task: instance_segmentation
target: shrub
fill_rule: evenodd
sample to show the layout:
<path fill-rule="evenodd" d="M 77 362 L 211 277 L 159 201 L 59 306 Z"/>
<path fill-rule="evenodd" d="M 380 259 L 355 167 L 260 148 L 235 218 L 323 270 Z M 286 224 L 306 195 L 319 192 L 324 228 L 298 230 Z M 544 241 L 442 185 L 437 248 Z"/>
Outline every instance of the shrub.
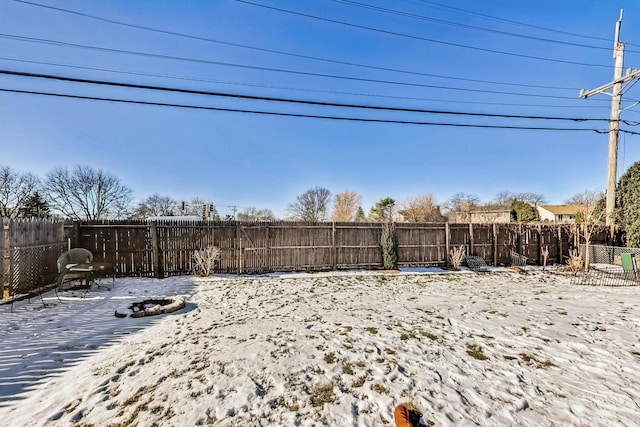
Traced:
<path fill-rule="evenodd" d="M 398 244 L 394 222 L 384 222 L 382 230 L 380 244 L 382 252 L 383 267 L 388 270 L 393 270 L 397 269 L 398 251 Z"/>
<path fill-rule="evenodd" d="M 460 246 L 456 248 L 452 248 L 450 252 L 450 259 L 452 266 L 454 270 L 459 270 L 459 268 L 463 261 L 465 256 L 465 251 L 463 246 Z"/>
<path fill-rule="evenodd" d="M 213 246 L 209 246 L 204 249 L 195 251 L 193 255 L 193 273 L 202 277 L 208 277 L 215 269 L 216 264 L 220 257 L 220 248 Z"/>

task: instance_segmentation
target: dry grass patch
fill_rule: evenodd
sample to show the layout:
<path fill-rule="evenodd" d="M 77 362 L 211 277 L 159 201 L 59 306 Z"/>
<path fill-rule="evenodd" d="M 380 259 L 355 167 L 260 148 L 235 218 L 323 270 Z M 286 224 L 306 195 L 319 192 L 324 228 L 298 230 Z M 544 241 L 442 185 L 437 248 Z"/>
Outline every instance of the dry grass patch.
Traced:
<path fill-rule="evenodd" d="M 324 361 L 327 363 L 332 364 L 336 362 L 335 352 L 329 352 L 324 355 Z"/>
<path fill-rule="evenodd" d="M 356 388 L 362 387 L 365 384 L 366 378 L 365 376 L 361 376 L 359 377 L 358 377 L 352 382 L 351 387 Z"/>
<path fill-rule="evenodd" d="M 377 383 L 376 383 L 371 386 L 371 388 L 372 390 L 380 394 L 382 394 L 387 395 L 389 392 L 389 388 L 386 387 L 381 384 Z"/>
<path fill-rule="evenodd" d="M 468 344 L 467 347 L 467 354 L 478 360 L 488 360 L 488 356 L 485 355 L 482 349 L 479 345 L 475 344 Z"/>
<path fill-rule="evenodd" d="M 350 375 L 354 375 L 353 365 L 350 363 L 345 363 L 342 368 L 342 372 L 345 374 Z"/>
<path fill-rule="evenodd" d="M 322 406 L 326 403 L 332 403 L 335 401 L 334 386 L 333 382 L 331 382 L 326 384 L 313 388 L 311 392 L 312 395 L 311 400 L 312 406 L 317 407 Z"/>

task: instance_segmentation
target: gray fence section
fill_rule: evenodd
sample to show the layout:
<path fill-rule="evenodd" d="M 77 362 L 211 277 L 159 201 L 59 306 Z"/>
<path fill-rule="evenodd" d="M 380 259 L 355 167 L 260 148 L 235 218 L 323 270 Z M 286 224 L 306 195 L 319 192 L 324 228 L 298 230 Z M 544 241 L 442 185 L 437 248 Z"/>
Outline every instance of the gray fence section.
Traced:
<path fill-rule="evenodd" d="M 577 271 L 572 277 L 571 283 L 578 285 L 605 286 L 640 286 L 640 275 L 636 266 L 633 271 L 626 271 L 622 269 L 620 258 L 620 253 L 630 253 L 634 258 L 634 263 L 638 263 L 640 259 L 640 248 L 635 248 L 619 247 L 600 245 L 589 245 L 588 249 L 590 269 Z M 585 256 L 587 252 L 587 246 L 583 244 L 579 245 L 581 257 L 586 260 Z"/>
<path fill-rule="evenodd" d="M 27 294 L 54 282 L 57 274 L 56 259 L 67 247 L 67 241 L 64 236 L 64 225 L 62 221 L 35 219 L 16 219 L 0 218 L 0 299 L 5 299 L 21 294 Z"/>
<path fill-rule="evenodd" d="M 603 286 L 640 286 L 640 279 L 635 271 L 631 272 L 623 270 L 621 266 L 613 265 L 600 264 L 596 267 L 592 267 L 587 271 L 582 270 L 578 271 L 572 276 L 571 283 L 578 285 Z"/>
<path fill-rule="evenodd" d="M 56 260 L 67 248 L 67 243 L 62 243 L 5 249 L 0 250 L 0 256 L 5 259 L 9 259 L 8 263 L 3 262 L 0 268 L 0 279 L 3 283 L 4 291 L 7 297 L 11 297 L 32 292 L 50 284 L 56 280 L 57 274 Z"/>
<path fill-rule="evenodd" d="M 589 245 L 589 264 L 605 264 L 620 265 L 620 253 L 631 253 L 636 259 L 640 259 L 640 248 L 633 248 L 598 245 Z M 580 254 L 585 260 L 586 250 L 586 245 L 582 244 L 580 246 Z"/>

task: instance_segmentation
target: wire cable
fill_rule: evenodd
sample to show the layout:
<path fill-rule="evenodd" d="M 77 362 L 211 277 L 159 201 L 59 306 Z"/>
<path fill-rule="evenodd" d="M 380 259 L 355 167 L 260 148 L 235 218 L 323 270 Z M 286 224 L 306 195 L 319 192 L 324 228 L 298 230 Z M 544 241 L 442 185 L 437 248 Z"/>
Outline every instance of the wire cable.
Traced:
<path fill-rule="evenodd" d="M 545 127 L 468 124 L 464 123 L 455 123 L 433 122 L 406 120 L 382 119 L 307 114 L 275 112 L 269 111 L 202 106 L 132 100 L 67 94 L 0 88 L 0 92 L 49 96 L 76 99 L 113 102 L 144 105 L 194 109 L 201 110 L 255 114 L 288 117 L 322 119 L 374 123 L 416 125 L 471 128 L 494 129 L 557 131 L 584 131 L 595 132 L 601 134 L 609 133 L 608 130 L 588 128 L 569 128 Z M 640 132 L 636 132 L 620 129 L 621 132 L 633 135 L 640 135 Z"/>
<path fill-rule="evenodd" d="M 509 103 L 497 102 L 473 101 L 468 101 L 433 98 L 414 97 L 395 95 L 387 95 L 359 92 L 336 91 L 295 87 L 278 85 L 269 85 L 256 83 L 209 79 L 197 77 L 184 76 L 139 72 L 108 68 L 83 66 L 43 61 L 39 61 L 16 58 L 0 57 L 0 60 L 32 64 L 45 65 L 60 67 L 104 72 L 118 74 L 152 77 L 184 81 L 190 81 L 259 88 L 316 93 L 390 99 L 452 103 L 484 105 L 527 107 L 562 108 L 601 109 L 609 109 L 609 107 L 592 105 L 562 105 L 540 104 Z M 594 98 L 588 98 L 589 101 L 594 101 Z M 576 97 L 576 101 L 584 101 L 577 99 Z"/>
<path fill-rule="evenodd" d="M 209 91 L 140 84 L 127 83 L 90 79 L 38 73 L 32 73 L 8 70 L 0 70 L 0 75 L 45 79 L 87 84 L 126 88 L 158 91 L 187 94 L 202 95 L 246 100 L 275 102 L 299 104 L 328 107 L 350 108 L 372 110 L 400 112 L 436 114 L 482 117 L 549 120 L 571 121 L 580 122 L 594 121 L 609 122 L 609 119 L 601 118 L 583 118 L 503 114 L 464 112 L 398 107 L 381 106 L 358 104 L 352 104 L 284 98 Z M 627 124 L 638 122 L 631 122 L 621 121 Z"/>
<path fill-rule="evenodd" d="M 604 41 L 611 43 L 611 40 L 606 38 L 592 36 L 569 32 L 561 30 L 545 27 L 535 25 L 493 16 L 447 5 L 428 0 L 415 0 L 422 3 L 434 5 L 441 8 L 452 10 L 480 17 L 491 20 L 508 23 L 514 25 L 527 27 L 545 31 L 577 37 L 595 40 Z M 404 1 L 408 0 L 401 0 Z"/>
<path fill-rule="evenodd" d="M 390 35 L 413 39 L 438 44 L 465 49 L 522 58 L 572 65 L 595 67 L 610 68 L 610 65 L 586 63 L 581 62 L 542 57 L 498 50 L 467 45 L 414 35 L 381 29 L 318 16 L 276 7 L 253 2 L 246 0 L 235 0 L 236 2 L 280 12 L 331 23 L 352 27 L 380 33 Z"/>
<path fill-rule="evenodd" d="M 201 63 L 205 64 L 240 68 L 291 74 L 324 78 L 329 78 L 352 81 L 359 81 L 369 83 L 386 84 L 402 86 L 427 88 L 458 91 L 497 94 L 501 95 L 524 96 L 541 98 L 560 99 L 575 99 L 575 97 L 534 94 L 466 88 L 415 83 L 390 80 L 362 78 L 342 75 L 320 73 L 286 69 L 251 65 L 201 59 L 167 55 L 94 46 L 71 43 L 48 39 L 44 39 L 0 33 L 0 38 L 4 38 L 39 43 L 88 49 L 106 52 L 139 56 L 160 59 Z"/>
<path fill-rule="evenodd" d="M 16 2 L 57 11 L 71 14 L 112 24 L 179 37 L 218 44 L 268 53 L 324 62 L 352 66 L 362 68 L 420 76 L 462 81 L 519 87 L 539 88 L 546 89 L 579 91 L 581 88 L 571 88 L 555 86 L 548 86 L 528 84 L 491 81 L 442 75 L 385 67 L 371 65 L 301 54 L 231 42 L 160 29 L 152 27 L 126 23 L 94 15 L 57 7 L 50 6 L 23 0 L 13 0 Z"/>
<path fill-rule="evenodd" d="M 565 45 L 576 47 L 610 51 L 612 47 L 603 47 L 563 41 L 520 34 L 498 30 L 492 28 L 480 27 L 457 22 L 444 20 L 422 15 L 405 12 L 399 10 L 391 9 L 365 4 L 351 0 L 329 0 L 334 2 L 376 11 L 383 13 L 406 17 L 419 20 L 479 31 L 520 38 L 549 43 Z M 24 1 L 22 0 L 14 0 L 17 1 Z"/>

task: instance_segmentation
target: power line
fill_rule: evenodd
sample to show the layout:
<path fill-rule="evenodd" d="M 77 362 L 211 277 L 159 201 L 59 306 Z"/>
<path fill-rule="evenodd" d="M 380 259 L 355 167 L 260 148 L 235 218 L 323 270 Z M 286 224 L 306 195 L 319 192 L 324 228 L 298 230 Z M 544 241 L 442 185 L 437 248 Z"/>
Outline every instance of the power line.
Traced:
<path fill-rule="evenodd" d="M 514 37 L 549 43 L 565 45 L 576 47 L 609 51 L 610 47 L 603 47 L 563 41 L 504 31 L 489 28 L 470 25 L 452 21 L 444 20 L 422 15 L 365 4 L 350 0 L 329 0 L 335 2 L 350 5 L 356 7 L 377 11 L 383 13 L 395 15 L 420 20 L 446 25 L 479 31 L 487 32 L 501 35 Z"/>
<path fill-rule="evenodd" d="M 165 30 L 153 27 L 127 23 L 94 15 L 63 8 L 56 7 L 23 0 L 13 0 L 16 2 L 75 15 L 116 25 L 190 39 L 269 53 L 312 60 L 357 67 L 413 75 L 453 80 L 509 86 L 562 90 L 578 91 L 581 88 L 571 88 L 555 86 L 549 86 L 503 82 L 440 75 L 407 70 L 356 63 L 352 62 L 295 53 L 259 47 L 209 38 L 183 33 Z M 342 0 L 332 0 L 335 1 L 344 1 Z M 610 48 L 601 48 L 607 50 Z"/>
<path fill-rule="evenodd" d="M 283 73 L 306 76 L 372 83 L 446 90 L 504 95 L 554 99 L 566 99 L 575 100 L 574 96 L 561 96 L 524 93 L 501 91 L 434 85 L 388 80 L 363 78 L 341 75 L 311 72 L 251 65 L 184 57 L 157 54 L 117 49 L 63 42 L 58 41 L 4 34 L 0 33 L 0 38 L 6 38 L 38 43 L 67 46 L 77 48 L 82 48 L 113 53 L 117 53 L 162 59 L 201 63 L 212 65 L 224 66 L 240 68 Z"/>
<path fill-rule="evenodd" d="M 433 98 L 414 97 L 394 95 L 387 95 L 359 92 L 337 91 L 325 90 L 276 85 L 270 85 L 247 82 L 243 82 L 209 79 L 197 77 L 171 75 L 130 71 L 108 68 L 83 66 L 42 61 L 29 60 L 20 58 L 14 58 L 0 57 L 0 60 L 33 64 L 45 65 L 69 68 L 138 76 L 162 78 L 183 81 L 190 81 L 240 86 L 303 92 L 366 97 L 371 97 L 389 99 L 451 103 L 485 105 L 528 107 L 561 108 L 596 109 L 604 109 L 609 107 L 590 105 L 562 105 L 540 104 L 510 103 L 479 101 L 468 101 Z"/>
<path fill-rule="evenodd" d="M 447 5 L 427 0 L 415 0 L 422 3 L 434 5 L 442 8 L 461 12 L 463 13 L 481 17 L 486 19 L 498 21 L 520 26 L 532 28 L 540 30 L 577 37 L 602 41 L 610 42 L 610 40 L 606 38 L 592 36 L 569 32 L 561 30 L 545 27 L 535 25 L 493 16 Z M 409 0 L 402 0 L 407 1 Z"/>
<path fill-rule="evenodd" d="M 131 100 L 112 98 L 88 96 L 66 94 L 47 92 L 32 91 L 0 88 L 0 92 L 4 92 L 48 96 L 76 99 L 113 102 L 154 106 L 158 106 L 204 110 L 255 114 L 264 115 L 302 118 L 325 119 L 341 121 L 348 121 L 374 123 L 418 125 L 450 127 L 493 129 L 520 130 L 561 131 L 586 131 L 595 132 L 601 134 L 608 133 L 608 130 L 588 128 L 531 127 L 527 126 L 488 125 L 457 123 L 451 123 L 435 122 L 366 118 L 290 113 L 277 112 L 258 110 L 239 109 L 167 103 Z M 640 135 L 640 132 L 622 130 L 620 131 L 631 135 Z"/>
<path fill-rule="evenodd" d="M 0 38 L 4 38 L 30 42 L 64 46 L 94 50 L 106 52 L 132 55 L 160 59 L 165 59 L 239 68 L 299 75 L 324 78 L 329 78 L 370 83 L 386 84 L 404 86 L 470 92 L 518 96 L 524 96 L 541 98 L 562 99 L 568 99 L 575 100 L 574 96 L 559 96 L 488 90 L 414 83 L 390 80 L 362 78 L 342 75 L 320 73 L 286 69 L 251 65 L 184 57 L 157 54 L 135 51 L 117 49 L 71 43 L 54 40 L 12 35 L 0 33 Z"/>
<path fill-rule="evenodd" d="M 418 113 L 468 116 L 481 117 L 552 120 L 584 122 L 591 121 L 610 122 L 607 118 L 591 118 L 561 117 L 521 115 L 463 112 L 397 107 L 393 107 L 357 104 L 353 104 L 274 97 L 210 91 L 128 83 L 99 80 L 38 73 L 32 73 L 0 69 L 0 75 L 56 80 L 68 82 L 147 90 L 220 97 L 246 100 L 276 102 L 310 105 L 315 106 L 349 108 L 384 111 Z"/>
<path fill-rule="evenodd" d="M 256 3 L 246 0 L 236 0 L 234 1 L 249 5 L 289 14 L 322 21 L 375 32 L 438 44 L 454 47 L 496 54 L 557 63 L 593 67 L 610 68 L 610 65 L 585 63 L 558 59 L 541 57 L 480 47 L 461 44 L 414 35 L 381 29 L 373 27 L 351 23 L 290 10 Z"/>

